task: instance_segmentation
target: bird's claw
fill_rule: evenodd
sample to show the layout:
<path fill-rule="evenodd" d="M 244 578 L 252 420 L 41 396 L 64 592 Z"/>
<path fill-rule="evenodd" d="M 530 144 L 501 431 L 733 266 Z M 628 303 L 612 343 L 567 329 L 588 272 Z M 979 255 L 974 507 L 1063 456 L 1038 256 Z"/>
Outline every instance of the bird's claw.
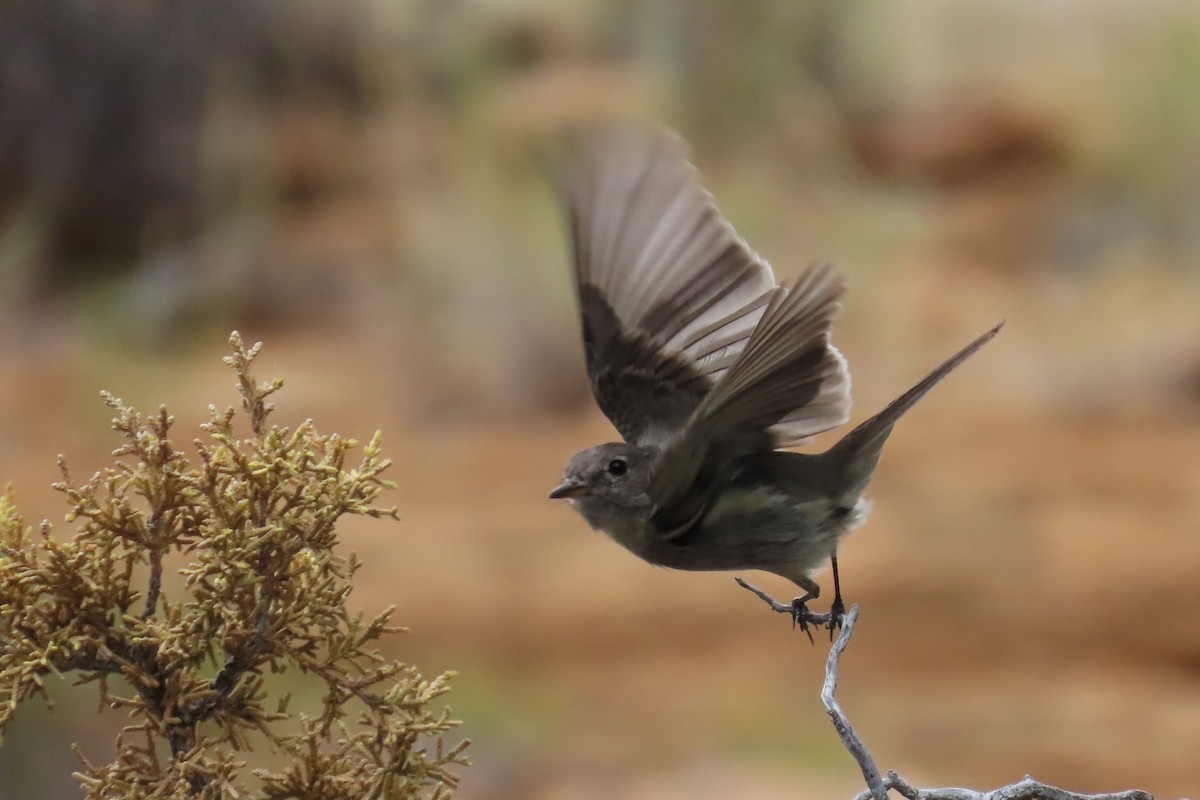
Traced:
<path fill-rule="evenodd" d="M 810 626 L 819 627 L 825 623 L 822 617 L 808 609 L 806 599 L 798 597 L 792 601 L 791 608 L 793 627 L 797 627 L 809 637 L 811 643 L 815 644 Z"/>
<path fill-rule="evenodd" d="M 845 606 L 840 596 L 834 598 L 830 608 L 828 623 L 828 627 L 831 641 L 833 640 L 835 631 L 843 627 L 845 614 Z"/>
<path fill-rule="evenodd" d="M 807 606 L 807 599 L 798 597 L 791 602 L 791 613 L 794 627 L 799 627 L 815 645 L 812 633 L 812 628 L 827 628 L 832 642 L 835 631 L 843 627 L 843 622 L 845 614 L 845 605 L 839 597 L 835 599 L 828 613 L 824 614 L 811 611 Z"/>

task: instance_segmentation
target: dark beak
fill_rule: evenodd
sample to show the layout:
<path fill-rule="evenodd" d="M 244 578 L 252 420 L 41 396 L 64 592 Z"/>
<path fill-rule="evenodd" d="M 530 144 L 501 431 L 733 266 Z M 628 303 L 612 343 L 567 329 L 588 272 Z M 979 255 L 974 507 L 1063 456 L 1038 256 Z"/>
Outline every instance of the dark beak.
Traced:
<path fill-rule="evenodd" d="M 590 493 L 590 489 L 586 484 L 572 480 L 566 480 L 550 492 L 549 499 L 557 499 L 570 498 L 585 495 Z"/>

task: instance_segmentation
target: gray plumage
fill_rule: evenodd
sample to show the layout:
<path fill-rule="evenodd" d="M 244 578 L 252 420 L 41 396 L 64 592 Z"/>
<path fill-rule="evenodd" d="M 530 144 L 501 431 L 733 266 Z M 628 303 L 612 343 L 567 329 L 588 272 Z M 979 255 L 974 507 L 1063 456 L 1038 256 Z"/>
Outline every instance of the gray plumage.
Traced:
<path fill-rule="evenodd" d="M 824 453 L 812 455 L 781 451 L 849 420 L 850 380 L 845 360 L 829 341 L 831 324 L 846 286 L 829 265 L 811 266 L 789 285 L 777 285 L 770 267 L 740 239 L 718 212 L 677 136 L 627 125 L 596 128 L 575 138 L 558 175 L 569 223 L 587 370 L 597 403 L 626 441 L 585 449 L 571 458 L 551 498 L 568 498 L 589 524 L 650 563 L 686 570 L 759 569 L 786 577 L 806 590 L 797 607 L 820 592 L 808 574 L 835 553 L 839 538 L 863 519 L 869 504 L 861 497 L 894 424 L 931 387 L 994 336 L 1003 323 L 982 335 Z"/>

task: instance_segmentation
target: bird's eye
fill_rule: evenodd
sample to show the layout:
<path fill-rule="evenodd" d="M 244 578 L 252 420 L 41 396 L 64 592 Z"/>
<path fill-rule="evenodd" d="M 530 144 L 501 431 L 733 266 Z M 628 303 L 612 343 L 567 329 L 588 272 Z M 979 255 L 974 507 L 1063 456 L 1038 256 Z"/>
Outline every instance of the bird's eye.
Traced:
<path fill-rule="evenodd" d="M 607 467 L 608 472 L 615 477 L 622 477 L 627 473 L 628 469 L 627 461 L 623 458 L 616 458 L 609 463 Z"/>

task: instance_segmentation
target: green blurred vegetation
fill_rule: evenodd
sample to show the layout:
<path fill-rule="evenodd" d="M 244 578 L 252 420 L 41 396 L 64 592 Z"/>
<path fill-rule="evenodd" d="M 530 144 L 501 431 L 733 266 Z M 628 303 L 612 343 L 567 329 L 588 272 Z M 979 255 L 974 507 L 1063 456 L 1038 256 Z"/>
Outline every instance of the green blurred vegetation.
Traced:
<path fill-rule="evenodd" d="M 1009 278 L 1092 281 L 1118 270 L 1183 272 L 1194 285 L 1200 246 L 1200 11 L 1181 3 L 1072 2 L 1047 5 L 941 1 L 918 4 L 760 1 L 432 2 L 229 0 L 201 3 L 14 0 L 0 15 L 0 307 L 10 330 L 56 320 L 117 351 L 170 352 L 237 326 L 357 328 L 398 345 L 421 339 L 420 367 L 432 376 L 430 407 L 459 409 L 465 385 L 482 385 L 511 408 L 579 406 L 575 347 L 557 333 L 572 326 L 560 220 L 538 164 L 544 146 L 566 124 L 614 114 L 677 125 L 689 140 L 722 207 L 784 275 L 813 259 L 836 260 L 851 276 L 901 270 L 917 259 Z M 543 363 L 573 379 L 547 379 Z"/>
<path fill-rule="evenodd" d="M 462 285 L 496 273 L 528 290 L 558 268 L 555 223 L 536 169 L 536 150 L 563 123 L 610 113 L 653 118 L 680 126 L 719 185 L 739 173 L 781 195 L 777 204 L 752 203 L 758 214 L 776 214 L 749 227 L 784 228 L 798 223 L 788 207 L 825 212 L 831 231 L 805 230 L 814 241 L 811 257 L 830 256 L 876 219 L 848 219 L 889 199 L 920 219 L 949 213 L 928 199 L 982 190 L 1001 195 L 1020 172 L 1041 217 L 1035 227 L 1002 232 L 1033 240 L 1014 257 L 979 233 L 970 255 L 987 265 L 1018 269 L 1094 271 L 1113 250 L 1176 265 L 1193 263 L 1200 246 L 1200 91 L 1200 13 L 1187 4 L 935 2 L 906 6 L 877 2 L 548 2 L 292 2 L 237 0 L 197 3 L 14 0 L 0 16 L 0 241 L 0 271 L 8 313 L 72 294 L 97 334 L 138 338 L 185 335 L 194 323 L 247 316 L 287 322 L 326 311 L 317 298 L 339 297 L 351 307 L 367 283 L 429 294 L 447 313 Z"/>

